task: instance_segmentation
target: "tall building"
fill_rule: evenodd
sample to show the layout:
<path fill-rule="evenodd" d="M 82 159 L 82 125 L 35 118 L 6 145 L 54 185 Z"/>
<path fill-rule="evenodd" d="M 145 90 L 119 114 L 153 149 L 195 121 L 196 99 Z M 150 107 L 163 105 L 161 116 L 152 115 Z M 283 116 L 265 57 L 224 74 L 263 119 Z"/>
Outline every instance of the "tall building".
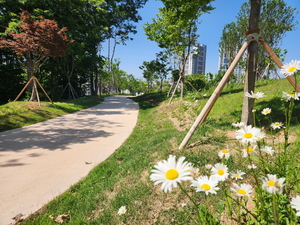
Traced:
<path fill-rule="evenodd" d="M 225 53 L 221 54 L 221 52 L 219 56 L 218 67 L 218 71 L 227 71 L 228 67 L 229 69 L 230 63 L 229 65 L 228 55 Z M 245 73 L 245 70 L 243 66 L 240 65 L 242 64 L 237 64 L 237 65 L 234 70 L 234 74 L 237 78 L 238 82 L 242 81 Z M 246 59 L 247 57 L 247 53 L 245 52 L 242 57 L 240 61 L 242 61 Z M 237 55 L 237 52 L 236 53 Z"/>
<path fill-rule="evenodd" d="M 207 46 L 203 44 L 198 44 L 198 45 L 193 47 L 193 49 L 189 55 L 185 66 L 184 73 L 185 75 L 194 74 L 200 74 L 205 73 L 206 57 L 206 52 Z"/>

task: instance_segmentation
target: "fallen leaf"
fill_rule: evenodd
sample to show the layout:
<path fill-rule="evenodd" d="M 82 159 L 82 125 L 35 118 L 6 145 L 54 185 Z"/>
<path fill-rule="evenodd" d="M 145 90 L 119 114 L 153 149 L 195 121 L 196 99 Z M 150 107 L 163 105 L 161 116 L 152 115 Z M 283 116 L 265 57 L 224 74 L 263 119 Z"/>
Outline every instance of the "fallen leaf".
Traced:
<path fill-rule="evenodd" d="M 16 222 L 20 222 L 24 220 L 25 219 L 21 217 L 25 216 L 21 213 L 18 214 L 11 219 L 15 220 Z"/>
<path fill-rule="evenodd" d="M 62 223 L 66 221 L 69 215 L 69 213 L 66 213 L 59 215 L 55 218 L 51 215 L 49 215 L 49 218 L 54 221 L 58 223 Z"/>

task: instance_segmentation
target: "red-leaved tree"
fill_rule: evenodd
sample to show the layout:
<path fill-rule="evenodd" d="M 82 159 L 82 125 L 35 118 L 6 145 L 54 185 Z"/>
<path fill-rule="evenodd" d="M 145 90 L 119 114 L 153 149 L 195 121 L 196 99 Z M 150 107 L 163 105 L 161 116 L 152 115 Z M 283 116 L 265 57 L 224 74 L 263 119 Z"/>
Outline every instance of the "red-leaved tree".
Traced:
<path fill-rule="evenodd" d="M 26 60 L 20 60 L 26 73 L 28 74 L 29 80 L 34 77 L 35 73 L 46 61 L 50 57 L 54 58 L 59 57 L 63 57 L 69 46 L 73 42 L 68 39 L 66 26 L 59 30 L 57 22 L 45 18 L 40 16 L 38 20 L 33 20 L 30 13 L 27 11 L 22 11 L 20 18 L 21 19 L 20 24 L 16 27 L 16 31 L 7 30 L 7 37 L 0 38 L 0 47 L 5 47 L 9 48 L 16 54 Z M 32 88 L 32 95 L 30 100 L 32 101 L 36 99 L 36 94 Z"/>

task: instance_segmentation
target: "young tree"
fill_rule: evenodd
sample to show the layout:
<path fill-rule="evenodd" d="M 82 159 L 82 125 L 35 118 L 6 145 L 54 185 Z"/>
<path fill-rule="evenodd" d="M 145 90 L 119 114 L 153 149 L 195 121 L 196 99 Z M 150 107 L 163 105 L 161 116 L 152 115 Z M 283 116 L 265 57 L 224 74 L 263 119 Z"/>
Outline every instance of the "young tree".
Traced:
<path fill-rule="evenodd" d="M 161 53 L 157 53 L 156 56 L 157 57 L 155 61 L 156 61 L 156 66 L 158 78 L 160 82 L 160 88 L 159 88 L 162 93 L 162 88 L 164 80 L 166 79 L 168 74 L 171 70 L 171 67 L 169 66 L 168 57 L 166 53 L 167 52 L 159 52 Z"/>
<path fill-rule="evenodd" d="M 284 0 L 261 0 L 260 20 L 259 21 L 258 27 L 264 40 L 281 59 L 284 60 L 284 56 L 287 51 L 280 48 L 282 40 L 288 31 L 294 30 L 297 23 L 294 16 L 298 13 L 295 8 L 288 6 Z M 237 21 L 225 25 L 219 45 L 220 53 L 227 55 L 228 63 L 230 65 L 244 41 L 245 32 L 249 29 L 249 24 L 251 1 L 249 0 L 242 4 L 240 11 L 237 16 Z M 268 54 L 260 44 L 258 48 L 256 75 L 261 74 L 264 69 L 268 66 L 270 72 L 276 73 L 276 66 Z M 239 66 L 246 68 L 246 63 L 240 63 Z M 270 73 L 265 75 L 269 77 Z"/>
<path fill-rule="evenodd" d="M 139 67 L 142 71 L 143 69 L 143 76 L 146 80 L 148 85 L 147 89 L 147 93 L 151 92 L 154 81 L 154 80 L 158 78 L 157 72 L 158 70 L 157 66 L 157 62 L 154 60 L 149 61 L 151 62 L 143 61 L 143 65 Z"/>
<path fill-rule="evenodd" d="M 30 78 L 34 77 L 35 73 L 45 62 L 49 57 L 55 58 L 64 56 L 64 53 L 68 50 L 69 46 L 72 41 L 69 41 L 66 33 L 68 29 L 66 27 L 59 29 L 57 24 L 55 21 L 46 19 L 42 16 L 37 20 L 33 20 L 30 13 L 27 11 L 21 12 L 20 23 L 16 26 L 12 25 L 7 31 L 8 37 L 6 38 L 2 37 L 0 40 L 0 47 L 7 47 L 11 49 L 16 55 L 20 56 L 20 61 L 22 64 L 26 64 L 25 68 L 30 80 Z M 36 92 L 32 90 L 31 101 L 35 100 L 36 96 Z M 23 60 L 25 57 L 25 63 Z"/>
<path fill-rule="evenodd" d="M 180 0 L 176 1 L 170 0 L 162 0 L 165 7 L 159 8 L 159 13 L 157 16 L 157 18 L 152 20 L 152 23 L 146 23 L 143 28 L 146 34 L 150 40 L 157 42 L 159 47 L 165 49 L 170 55 L 176 58 L 180 58 L 181 64 L 179 68 L 180 70 L 180 77 L 183 77 L 183 72 L 186 61 L 189 54 L 191 46 L 196 44 L 197 39 L 199 35 L 196 34 L 197 28 L 198 18 L 204 13 L 209 11 L 213 9 L 209 4 L 212 0 L 203 0 L 199 2 L 198 0 Z"/>

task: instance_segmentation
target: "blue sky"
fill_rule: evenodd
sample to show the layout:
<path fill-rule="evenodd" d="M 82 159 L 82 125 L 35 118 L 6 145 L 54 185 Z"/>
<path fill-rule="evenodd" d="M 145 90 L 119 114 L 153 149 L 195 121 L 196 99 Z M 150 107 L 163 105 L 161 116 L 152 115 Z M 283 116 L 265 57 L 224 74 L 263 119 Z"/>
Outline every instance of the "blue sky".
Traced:
<path fill-rule="evenodd" d="M 142 28 L 144 23 L 151 22 L 152 18 L 155 18 L 158 13 L 158 8 L 163 6 L 160 1 L 153 0 L 149 0 L 146 4 L 144 8 L 139 11 L 140 16 L 144 19 L 137 24 L 137 34 L 131 36 L 134 41 L 128 41 L 126 45 L 117 45 L 114 59 L 118 59 L 121 61 L 120 68 L 128 73 L 133 75 L 137 78 L 143 78 L 142 72 L 139 68 L 142 64 L 143 61 L 150 61 L 156 58 L 155 54 L 162 50 L 157 46 L 156 42 L 145 39 L 147 38 Z M 198 32 L 200 35 L 199 40 L 198 38 L 199 43 L 207 45 L 206 72 L 217 73 L 218 69 L 218 46 L 224 25 L 236 21 L 236 16 L 240 10 L 241 4 L 247 0 L 215 0 L 211 5 L 216 8 L 208 14 L 205 14 L 200 17 L 201 22 L 198 26 Z M 296 31 L 287 32 L 286 36 L 283 41 L 281 47 L 288 50 L 284 64 L 285 63 L 295 59 L 300 60 L 300 46 L 299 42 L 300 32 L 300 12 L 295 16 L 295 20 L 299 22 L 296 27 Z M 300 0 L 284 0 L 288 5 L 297 8 L 298 12 L 300 9 Z M 102 54 L 107 57 L 107 43 L 103 44 Z"/>

